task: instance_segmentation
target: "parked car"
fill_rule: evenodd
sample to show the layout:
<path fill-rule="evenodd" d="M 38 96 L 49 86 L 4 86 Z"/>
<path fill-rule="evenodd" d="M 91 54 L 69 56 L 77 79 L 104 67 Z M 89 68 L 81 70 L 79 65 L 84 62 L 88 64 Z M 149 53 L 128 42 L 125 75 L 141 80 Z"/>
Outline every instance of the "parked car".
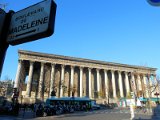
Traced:
<path fill-rule="evenodd" d="M 101 108 L 100 105 L 96 104 L 96 102 L 97 101 L 93 100 L 91 102 L 91 109 L 96 110 L 100 109 Z"/>

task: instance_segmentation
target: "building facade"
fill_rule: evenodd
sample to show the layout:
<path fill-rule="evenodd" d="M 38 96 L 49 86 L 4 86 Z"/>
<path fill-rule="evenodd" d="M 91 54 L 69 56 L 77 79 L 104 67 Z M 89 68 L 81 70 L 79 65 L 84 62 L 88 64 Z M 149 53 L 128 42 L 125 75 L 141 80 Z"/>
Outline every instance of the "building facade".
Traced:
<path fill-rule="evenodd" d="M 136 96 L 140 95 L 145 97 L 149 97 L 149 93 L 144 89 L 148 89 L 144 86 L 151 83 L 151 85 L 156 83 L 156 68 L 152 68 L 148 67 L 138 66 L 123 64 L 108 62 L 86 59 L 78 58 L 58 55 L 41 53 L 29 51 L 19 50 L 18 52 L 19 56 L 18 65 L 15 81 L 14 88 L 18 88 L 21 97 L 21 101 L 26 102 L 36 102 L 37 100 L 42 101 L 49 97 L 50 97 L 52 90 L 56 91 L 56 97 L 71 96 L 75 96 L 82 97 L 86 96 L 90 98 L 99 99 L 110 99 L 114 101 L 120 98 L 126 97 L 130 95 L 130 92 L 135 92 Z"/>

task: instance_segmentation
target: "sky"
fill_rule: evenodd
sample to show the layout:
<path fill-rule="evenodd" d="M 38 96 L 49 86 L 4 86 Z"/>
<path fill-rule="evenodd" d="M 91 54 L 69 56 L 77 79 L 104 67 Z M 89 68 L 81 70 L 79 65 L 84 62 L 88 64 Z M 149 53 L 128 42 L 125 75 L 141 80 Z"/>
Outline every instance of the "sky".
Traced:
<path fill-rule="evenodd" d="M 3 80 L 7 77 L 14 80 L 15 79 L 18 63 L 18 50 L 27 50 L 37 52 L 69 56 L 74 57 L 111 62 L 133 65 L 143 66 L 157 68 L 157 75 L 160 75 L 160 39 L 160 7 L 155 7 L 150 5 L 144 0 L 54 0 L 57 5 L 54 33 L 52 36 L 34 41 L 21 44 L 14 46 L 10 45 L 7 51 L 5 59 L 1 76 L 1 80 Z M 43 1 L 41 0 L 0 0 L 0 4 L 7 4 L 5 11 L 12 10 L 16 12 L 34 4 Z"/>

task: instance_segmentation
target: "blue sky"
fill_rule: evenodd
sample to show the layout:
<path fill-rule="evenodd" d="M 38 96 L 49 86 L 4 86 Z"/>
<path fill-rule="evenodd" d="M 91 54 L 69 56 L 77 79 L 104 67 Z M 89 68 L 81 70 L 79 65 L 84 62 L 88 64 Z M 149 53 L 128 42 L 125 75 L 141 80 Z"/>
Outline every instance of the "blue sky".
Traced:
<path fill-rule="evenodd" d="M 19 49 L 47 53 L 69 56 L 112 62 L 134 65 L 151 67 L 158 68 L 157 73 L 159 76 L 160 72 L 159 70 L 160 66 L 160 52 L 160 34 L 160 7 L 154 7 L 150 5 L 144 0 L 78 0 L 55 0 L 57 7 L 55 26 L 55 32 L 51 37 L 39 39 L 39 40 L 18 45 L 14 46 L 9 46 L 6 56 L 1 77 L 2 80 L 7 76 L 12 79 L 15 79 L 17 69 L 18 59 L 18 55 L 17 53 Z M 25 0 L 27 1 L 19 0 L 1 0 L 0 3 L 6 3 L 6 13 L 10 10 L 14 10 L 15 12 L 41 1 L 42 0 Z"/>

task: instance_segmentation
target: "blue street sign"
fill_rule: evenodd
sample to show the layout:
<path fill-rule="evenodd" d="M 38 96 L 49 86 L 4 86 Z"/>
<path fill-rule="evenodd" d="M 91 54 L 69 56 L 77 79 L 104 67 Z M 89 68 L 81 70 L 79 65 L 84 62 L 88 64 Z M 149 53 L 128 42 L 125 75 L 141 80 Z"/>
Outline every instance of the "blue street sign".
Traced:
<path fill-rule="evenodd" d="M 160 0 L 147 0 L 148 3 L 153 6 L 160 6 Z"/>

